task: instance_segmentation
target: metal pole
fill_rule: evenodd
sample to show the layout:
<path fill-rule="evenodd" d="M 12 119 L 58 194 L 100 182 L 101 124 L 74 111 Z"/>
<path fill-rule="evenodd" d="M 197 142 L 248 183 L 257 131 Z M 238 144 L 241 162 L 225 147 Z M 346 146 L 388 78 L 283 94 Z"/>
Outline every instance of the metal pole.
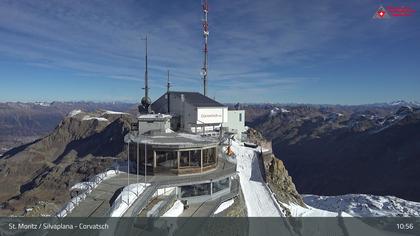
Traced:
<path fill-rule="evenodd" d="M 129 142 L 130 143 L 129 141 L 128 143 L 128 159 L 127 157 L 128 163 L 128 167 L 127 172 L 128 182 L 127 186 L 129 186 L 130 182 L 129 178 L 130 166 L 130 154 L 129 156 L 130 152 Z M 128 198 L 128 206 L 129 204 L 129 196 Z"/>
<path fill-rule="evenodd" d="M 203 7 L 203 26 L 204 46 L 204 59 L 202 71 L 204 85 L 203 83 L 203 90 L 204 96 L 207 96 L 207 86 L 208 66 L 208 37 L 209 33 L 208 24 L 208 4 L 207 0 L 205 0 L 203 3 L 202 7 Z"/>
<path fill-rule="evenodd" d="M 147 34 L 144 40 L 145 40 L 145 97 L 148 98 L 148 94 L 149 90 L 148 85 L 148 47 L 147 43 L 148 43 L 147 39 L 148 41 Z"/>
<path fill-rule="evenodd" d="M 137 155 L 136 170 L 137 175 L 136 178 L 137 181 L 135 182 L 139 183 L 139 144 L 137 141 L 137 153 L 136 151 Z M 138 188 L 136 188 L 137 196 L 138 194 Z"/>
<path fill-rule="evenodd" d="M 144 166 L 145 170 L 144 181 L 146 183 L 147 178 L 146 180 L 147 172 L 147 146 L 145 142 L 145 163 L 144 164 L 145 168 Z"/>
<path fill-rule="evenodd" d="M 167 72 L 167 111 L 169 115 L 170 113 L 170 86 L 169 73 L 169 69 Z"/>

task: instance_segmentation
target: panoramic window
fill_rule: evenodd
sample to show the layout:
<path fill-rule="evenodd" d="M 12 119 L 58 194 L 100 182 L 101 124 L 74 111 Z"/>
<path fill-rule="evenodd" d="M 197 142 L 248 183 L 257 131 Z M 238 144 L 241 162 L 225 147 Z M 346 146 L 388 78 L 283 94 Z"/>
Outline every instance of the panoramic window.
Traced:
<path fill-rule="evenodd" d="M 153 166 L 154 159 L 153 161 L 153 156 L 154 156 L 152 148 L 148 146 L 146 148 L 146 152 L 145 150 L 145 146 L 144 144 L 140 144 L 139 147 L 140 150 L 139 155 L 139 163 L 144 164 L 145 160 L 147 161 L 147 165 L 151 166 L 152 164 Z M 145 158 L 146 155 L 146 160 Z M 135 158 L 137 158 L 136 156 Z"/>
<path fill-rule="evenodd" d="M 221 191 L 221 190 L 229 188 L 229 178 L 226 178 L 222 179 L 218 181 L 213 182 L 212 191 L 214 193 Z"/>
<path fill-rule="evenodd" d="M 214 164 L 216 161 L 216 148 L 208 148 L 203 150 L 203 166 L 208 166 Z"/>
<path fill-rule="evenodd" d="M 210 183 L 203 183 L 205 184 L 200 184 L 184 186 L 181 186 L 181 196 L 182 198 L 189 197 L 201 196 L 206 195 L 210 195 Z"/>
<path fill-rule="evenodd" d="M 178 163 L 177 162 L 177 152 L 173 151 L 156 151 L 156 166 L 159 167 L 166 168 L 170 169 L 177 168 Z"/>

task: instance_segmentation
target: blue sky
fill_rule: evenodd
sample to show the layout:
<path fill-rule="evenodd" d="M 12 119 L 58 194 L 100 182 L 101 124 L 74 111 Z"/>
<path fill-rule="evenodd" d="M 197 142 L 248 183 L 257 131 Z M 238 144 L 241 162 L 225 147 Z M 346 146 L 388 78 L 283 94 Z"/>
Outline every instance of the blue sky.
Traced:
<path fill-rule="evenodd" d="M 385 1 L 355 0 L 338 1 L 222 0 L 209 0 L 210 9 L 209 16 L 210 31 L 209 42 L 209 95 L 223 102 L 259 102 L 345 104 L 359 104 L 397 100 L 420 101 L 420 4 L 413 0 Z M 144 74 L 144 43 L 141 39 L 147 33 L 149 37 L 149 63 L 152 100 L 161 95 L 165 91 L 166 70 L 170 68 L 173 90 L 202 91 L 202 81 L 199 76 L 202 60 L 201 6 L 200 0 L 187 0 L 177 1 L 149 0 L 93 1 L 89 0 L 13 1 L 1 0 L 0 5 L 0 101 L 138 101 L 143 94 Z M 396 17 L 386 20 L 375 20 L 371 17 L 380 5 L 409 6 L 417 11 L 412 17 Z"/>

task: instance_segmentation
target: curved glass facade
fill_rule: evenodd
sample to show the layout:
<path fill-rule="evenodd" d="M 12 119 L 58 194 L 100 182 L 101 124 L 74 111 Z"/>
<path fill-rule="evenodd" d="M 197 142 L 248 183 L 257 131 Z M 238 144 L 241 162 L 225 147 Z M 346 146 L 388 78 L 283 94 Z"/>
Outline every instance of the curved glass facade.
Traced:
<path fill-rule="evenodd" d="M 199 173 L 205 171 L 216 168 L 217 162 L 217 147 L 196 148 L 184 149 L 176 149 L 168 150 L 157 148 L 153 149 L 153 146 L 142 144 L 138 145 L 133 142 L 130 146 L 130 160 L 137 162 L 138 159 L 138 168 L 144 167 L 145 163 L 148 167 L 153 168 L 153 174 L 168 172 L 179 174 Z"/>

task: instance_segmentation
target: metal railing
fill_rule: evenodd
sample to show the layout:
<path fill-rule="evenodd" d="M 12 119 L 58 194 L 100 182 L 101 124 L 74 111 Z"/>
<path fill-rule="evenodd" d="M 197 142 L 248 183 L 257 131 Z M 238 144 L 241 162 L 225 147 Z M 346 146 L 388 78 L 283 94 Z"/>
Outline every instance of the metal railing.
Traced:
<path fill-rule="evenodd" d="M 135 204 L 136 201 L 143 200 L 147 204 L 140 204 L 134 207 L 130 216 L 134 216 L 138 213 L 148 204 L 150 200 L 150 196 L 152 196 L 156 191 L 158 186 L 151 184 L 153 185 L 146 186 L 144 190 L 140 193 L 132 190 L 128 190 L 135 195 L 135 199 L 131 199 L 128 195 L 128 199 L 125 200 L 123 197 L 119 198 L 116 199 L 113 203 L 111 207 L 106 211 L 105 216 L 110 216 L 112 212 L 115 208 L 117 206 L 124 204 L 128 207 L 126 211 Z M 122 194 L 123 190 L 120 194 Z M 148 197 L 145 199 L 143 198 Z"/>
<path fill-rule="evenodd" d="M 116 168 L 112 167 L 107 169 L 103 172 L 94 176 L 93 176 L 88 179 L 89 180 L 84 182 L 87 187 L 86 189 L 82 189 L 82 191 L 76 191 L 76 196 L 72 197 L 58 212 L 53 215 L 57 217 L 61 218 L 66 216 L 72 212 L 80 203 L 82 201 L 88 196 L 88 194 L 92 192 L 105 178 L 109 176 L 108 171 L 113 170 L 118 174 L 120 173 L 119 169 L 119 165 L 117 165 Z"/>

